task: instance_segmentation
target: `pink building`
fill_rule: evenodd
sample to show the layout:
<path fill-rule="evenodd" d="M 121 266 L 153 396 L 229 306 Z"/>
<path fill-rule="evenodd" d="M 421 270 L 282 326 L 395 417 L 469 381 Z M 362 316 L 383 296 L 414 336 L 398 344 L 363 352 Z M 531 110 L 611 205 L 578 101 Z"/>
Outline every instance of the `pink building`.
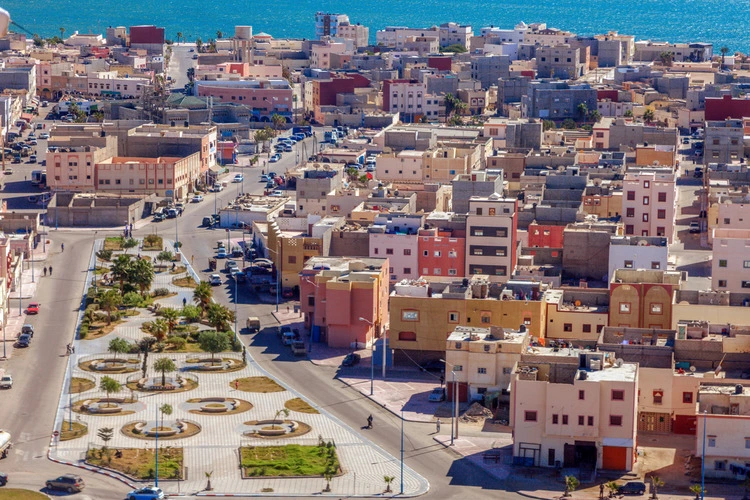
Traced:
<path fill-rule="evenodd" d="M 370 229 L 369 250 L 370 258 L 385 258 L 389 260 L 390 264 L 389 272 L 390 276 L 390 281 L 395 282 L 405 279 L 415 279 L 419 278 L 418 249 L 418 238 L 416 234 L 411 234 L 380 232 L 374 232 L 383 229 L 376 226 Z"/>
<path fill-rule="evenodd" d="M 388 259 L 353 258 L 339 257 L 314 257 L 308 260 L 300 274 L 300 306 L 305 318 L 305 327 L 310 330 L 312 340 L 326 342 L 329 347 L 349 347 L 355 343 L 359 345 L 370 345 L 374 339 L 382 335 L 389 321 L 388 308 L 389 281 L 388 276 Z"/>
<path fill-rule="evenodd" d="M 671 169 L 632 169 L 626 173 L 623 183 L 623 196 L 622 207 L 625 235 L 648 236 L 662 236 L 667 238 L 669 243 L 673 242 L 674 224 L 676 205 L 676 189 L 675 174 Z"/>
<path fill-rule="evenodd" d="M 270 121 L 272 115 L 277 114 L 284 117 L 287 121 L 291 122 L 293 107 L 293 92 L 287 80 L 283 79 L 260 79 L 256 80 L 195 81 L 196 92 L 199 97 L 211 96 L 223 102 L 233 102 L 247 106 L 251 121 Z"/>
<path fill-rule="evenodd" d="M 418 269 L 420 275 L 431 276 L 444 276 L 463 277 L 465 268 L 465 238 L 456 238 L 449 232 L 441 231 L 436 228 L 431 229 L 420 229 L 418 237 Z"/>

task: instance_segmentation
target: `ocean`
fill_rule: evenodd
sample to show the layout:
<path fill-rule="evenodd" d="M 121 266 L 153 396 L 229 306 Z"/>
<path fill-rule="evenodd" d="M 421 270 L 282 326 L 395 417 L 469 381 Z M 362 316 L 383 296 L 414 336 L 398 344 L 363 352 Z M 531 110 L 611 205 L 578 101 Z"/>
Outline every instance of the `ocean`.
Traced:
<path fill-rule="evenodd" d="M 60 28 L 64 28 L 66 37 L 75 31 L 103 33 L 108 26 L 128 26 L 142 24 L 152 24 L 165 27 L 168 39 L 174 39 L 179 31 L 189 40 L 214 38 L 219 30 L 227 37 L 233 35 L 234 25 L 251 25 L 255 34 L 262 31 L 277 37 L 311 38 L 314 34 L 314 14 L 318 11 L 347 14 L 352 22 L 368 26 L 373 42 L 376 30 L 388 26 L 428 27 L 450 21 L 471 25 L 477 34 L 482 27 L 491 25 L 509 29 L 519 22 L 545 22 L 548 26 L 571 31 L 580 35 L 590 35 L 612 31 L 633 35 L 639 40 L 679 42 L 712 42 L 717 55 L 721 46 L 727 46 L 731 51 L 750 52 L 750 0 L 559 0 L 553 1 L 531 0 L 513 0 L 489 2 L 466 0 L 384 0 L 368 2 L 290 0 L 209 2 L 204 0 L 171 0 L 128 2 L 97 0 L 6 0 L 2 6 L 10 12 L 12 20 L 31 32 L 46 36 L 60 35 Z"/>

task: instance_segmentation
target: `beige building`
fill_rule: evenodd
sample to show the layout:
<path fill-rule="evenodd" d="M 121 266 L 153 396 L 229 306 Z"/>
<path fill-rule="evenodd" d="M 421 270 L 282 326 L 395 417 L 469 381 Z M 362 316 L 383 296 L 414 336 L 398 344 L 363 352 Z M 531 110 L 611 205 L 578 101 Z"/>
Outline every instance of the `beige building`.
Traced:
<path fill-rule="evenodd" d="M 493 194 L 488 197 L 471 197 L 469 201 L 469 213 L 466 220 L 466 276 L 477 275 L 488 275 L 492 282 L 507 282 L 512 274 L 516 264 L 517 251 L 517 199 L 503 198 L 497 194 Z"/>
<path fill-rule="evenodd" d="M 113 157 L 94 164 L 94 183 L 96 191 L 136 194 L 156 194 L 163 197 L 181 199 L 193 190 L 194 183 L 200 178 L 200 153 L 195 153 L 184 158 L 165 157 L 153 158 L 123 157 Z"/>
<path fill-rule="evenodd" d="M 748 249 L 750 245 L 750 230 L 746 229 L 718 228 L 713 230 L 712 271 L 712 288 L 719 291 L 740 292 L 750 292 L 750 253 Z"/>
<path fill-rule="evenodd" d="M 648 236 L 665 236 L 670 244 L 673 240 L 674 226 L 677 198 L 675 175 L 671 168 L 666 169 L 632 169 L 627 172 L 623 181 L 623 195 L 622 206 L 625 235 Z"/>
<path fill-rule="evenodd" d="M 636 450 L 637 393 L 639 380 L 639 366 L 635 363 L 621 363 L 607 353 L 565 349 L 535 348 L 532 354 L 524 355 L 514 371 L 511 384 L 511 424 L 513 428 L 513 459 L 524 465 L 554 467 L 578 467 L 582 477 L 592 477 L 595 469 L 626 471 L 633 470 Z"/>
<path fill-rule="evenodd" d="M 603 328 L 608 324 L 609 294 L 606 289 L 566 288 L 562 290 L 551 290 L 546 293 L 547 308 L 545 337 L 548 344 L 550 340 L 563 340 L 579 346 L 595 345 Z"/>
<path fill-rule="evenodd" d="M 704 385 L 700 390 L 695 447 L 695 455 L 702 458 L 705 464 L 706 477 L 729 479 L 744 479 L 750 459 L 750 391 L 741 384 L 731 385 L 716 385 Z M 705 433 L 705 455 L 703 444 Z"/>

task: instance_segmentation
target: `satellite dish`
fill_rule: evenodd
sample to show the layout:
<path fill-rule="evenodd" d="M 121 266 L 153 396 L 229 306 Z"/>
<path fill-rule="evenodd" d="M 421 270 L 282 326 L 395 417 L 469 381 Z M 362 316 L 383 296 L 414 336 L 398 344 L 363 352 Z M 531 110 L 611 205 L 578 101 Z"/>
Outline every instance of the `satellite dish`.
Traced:
<path fill-rule="evenodd" d="M 617 358 L 615 362 L 615 366 L 619 368 L 620 367 L 623 365 L 624 361 L 622 358 Z"/>
<path fill-rule="evenodd" d="M 689 368 L 689 370 L 691 373 L 695 373 L 696 371 L 696 367 L 691 365 Z"/>
<path fill-rule="evenodd" d="M 639 240 L 637 244 L 639 246 L 649 246 L 648 241 L 644 240 Z"/>

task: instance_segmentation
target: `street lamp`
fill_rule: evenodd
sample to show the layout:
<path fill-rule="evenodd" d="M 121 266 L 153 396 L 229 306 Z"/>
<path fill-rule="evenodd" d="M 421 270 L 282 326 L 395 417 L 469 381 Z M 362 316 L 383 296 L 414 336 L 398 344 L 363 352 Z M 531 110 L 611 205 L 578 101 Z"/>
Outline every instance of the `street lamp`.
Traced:
<path fill-rule="evenodd" d="M 280 295 L 281 277 L 281 271 L 282 265 L 280 253 L 281 245 L 280 233 L 276 241 L 276 256 L 278 264 L 276 272 L 277 276 L 276 281 L 276 312 L 280 311 L 279 310 Z"/>
<path fill-rule="evenodd" d="M 370 395 L 373 396 L 374 394 L 374 338 L 371 344 L 371 378 Z M 368 324 L 374 328 L 374 324 L 370 321 L 362 317 L 359 317 L 359 321 L 364 322 Z"/>
<path fill-rule="evenodd" d="M 454 439 L 458 437 L 458 394 L 456 380 L 456 376 L 455 367 L 453 364 L 449 363 L 443 359 L 440 359 L 440 361 L 451 367 L 452 380 L 453 386 L 453 395 L 454 411 L 451 417 L 451 441 L 450 445 L 453 446 L 454 444 Z"/>

